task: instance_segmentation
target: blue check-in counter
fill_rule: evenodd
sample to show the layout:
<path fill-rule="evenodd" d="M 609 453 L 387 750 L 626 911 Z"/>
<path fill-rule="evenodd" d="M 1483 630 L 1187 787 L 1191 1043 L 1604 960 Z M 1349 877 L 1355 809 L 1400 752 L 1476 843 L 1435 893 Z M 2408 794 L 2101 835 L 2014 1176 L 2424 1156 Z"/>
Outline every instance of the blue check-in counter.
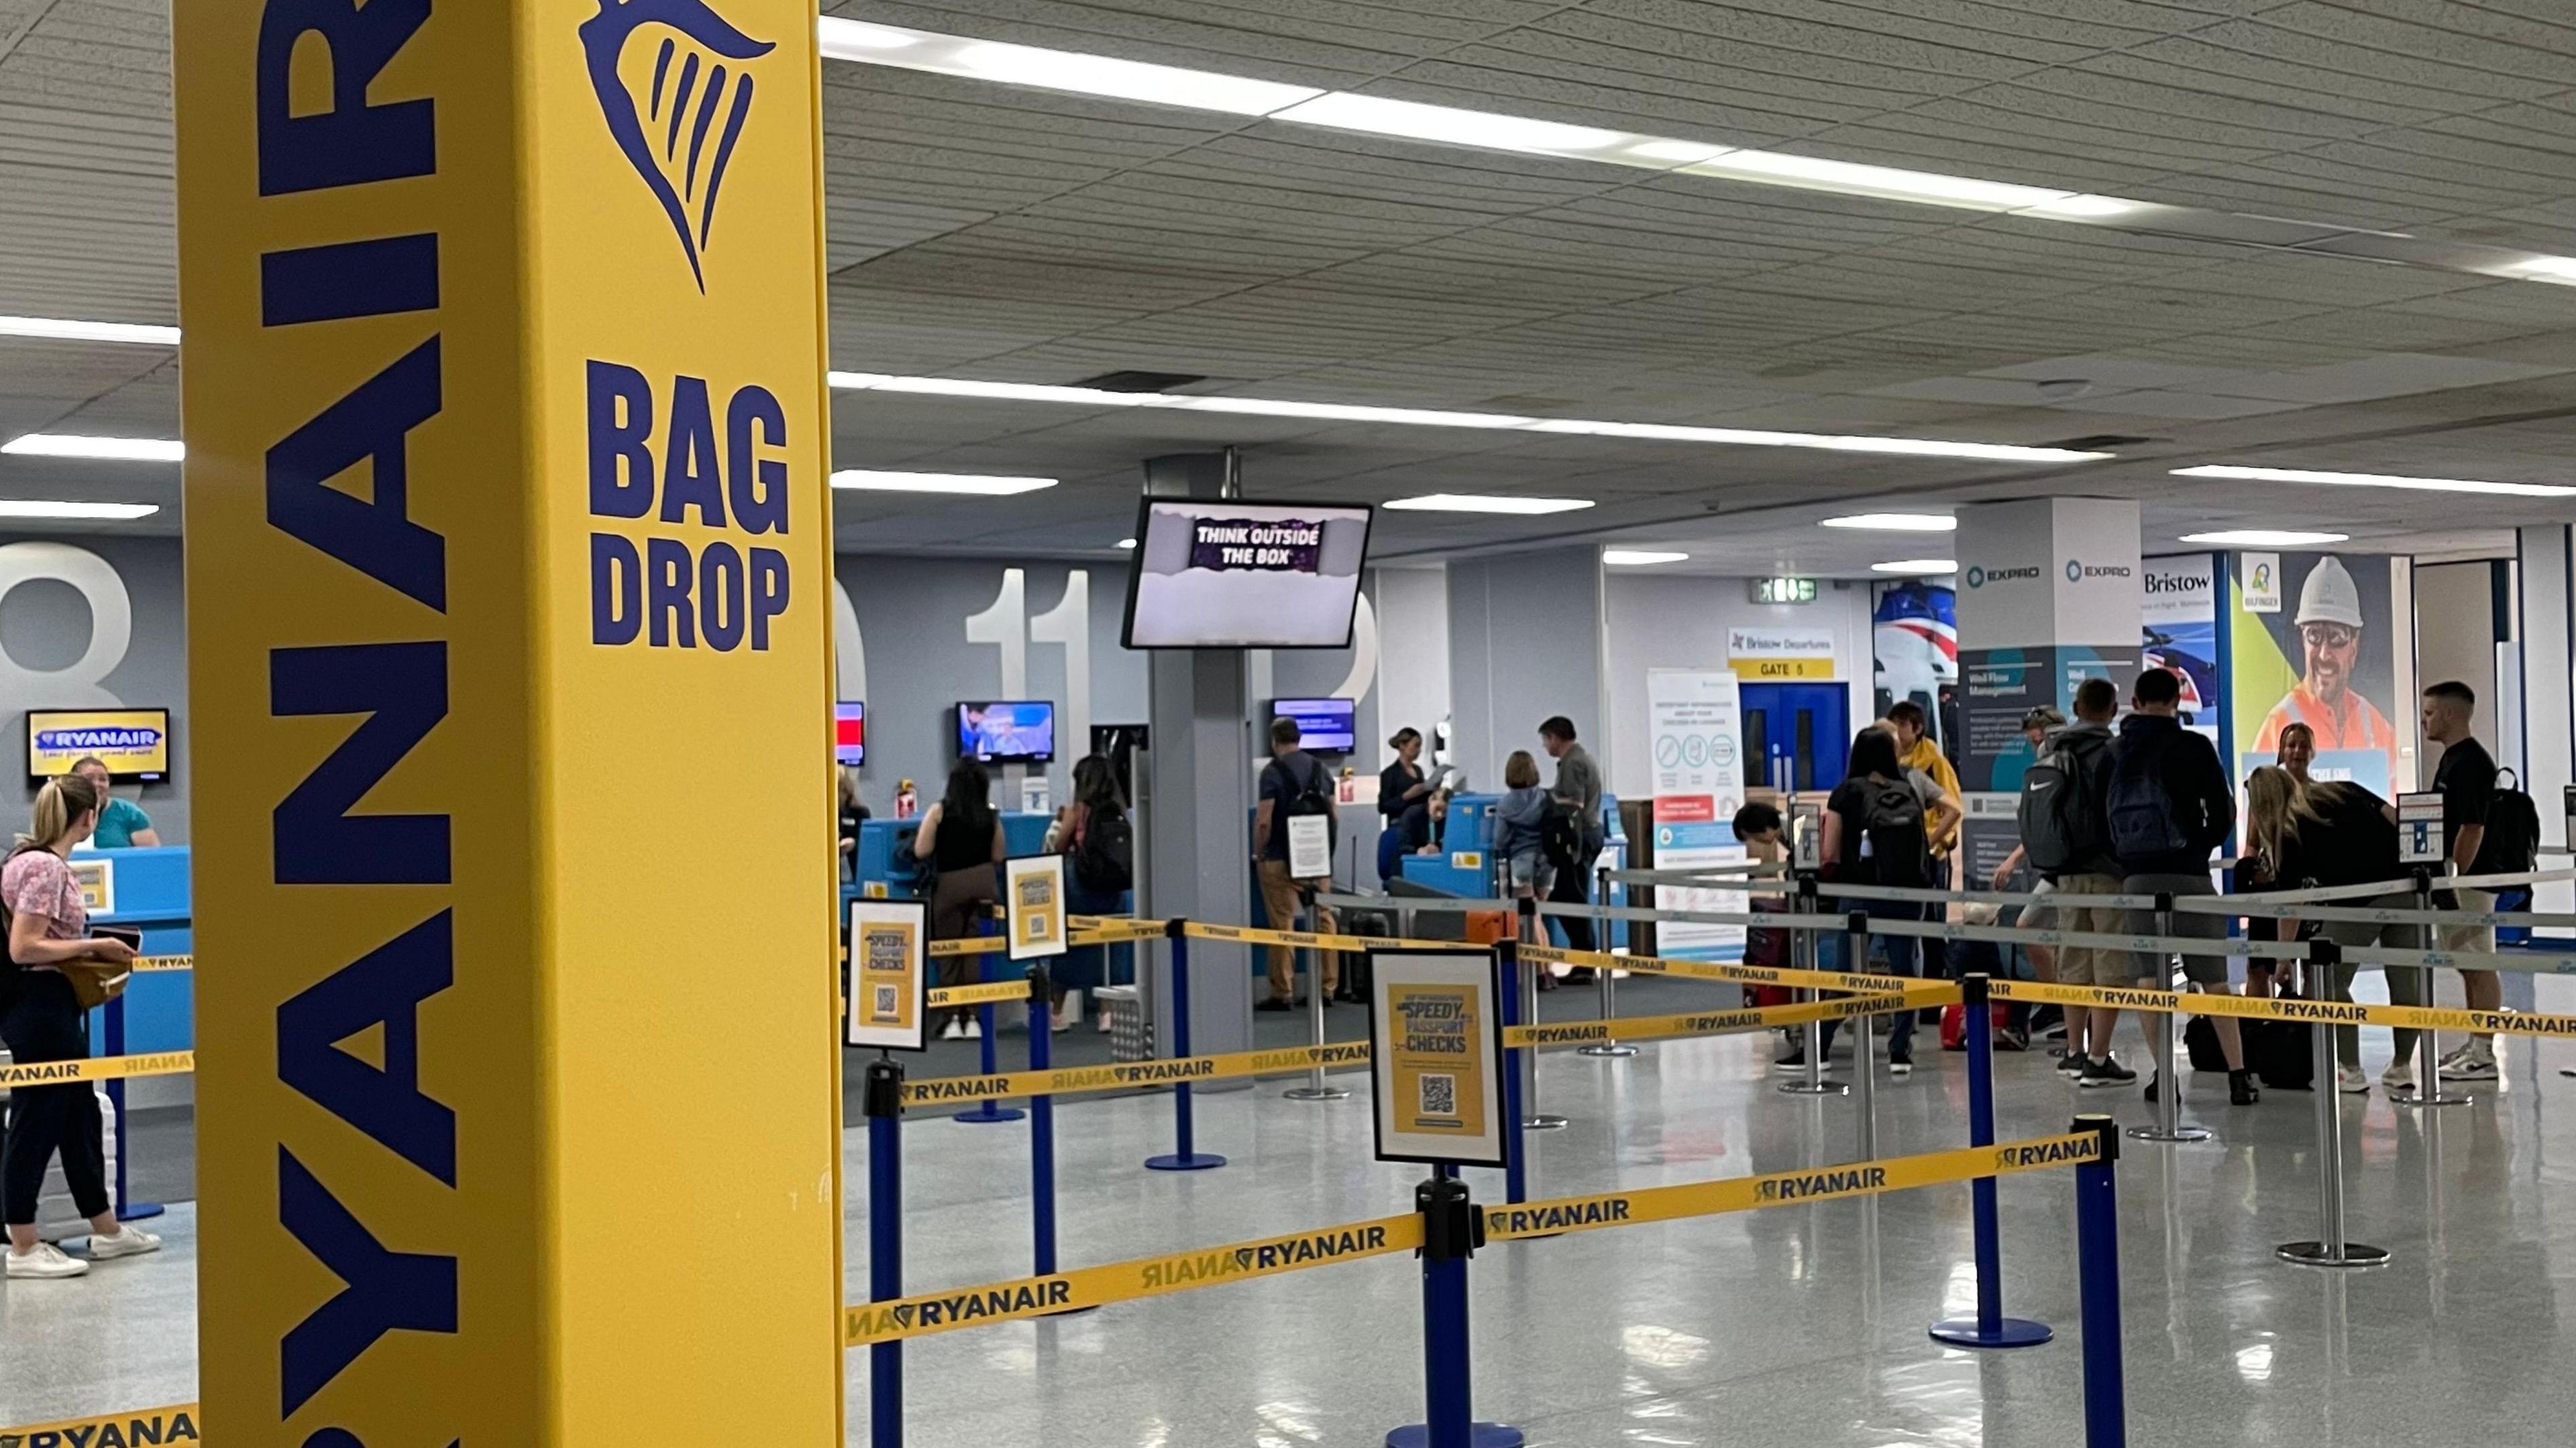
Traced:
<path fill-rule="evenodd" d="M 1401 863 L 1402 878 L 1411 883 L 1465 898 L 1499 898 L 1503 893 L 1492 848 L 1498 795 L 1462 793 L 1449 801 L 1439 854 L 1403 856 Z M 1615 871 L 1626 869 L 1628 841 L 1622 827 L 1616 797 L 1604 795 L 1601 824 L 1605 842 L 1602 864 Z M 1628 934 L 1625 922 L 1609 921 L 1606 944 L 1610 949 L 1625 946 Z M 1605 905 L 1624 906 L 1627 900 L 1626 884 L 1613 880 Z M 1560 927 L 1551 927 L 1552 936 L 1560 945 L 1565 942 Z"/>
<path fill-rule="evenodd" d="M 897 869 L 897 860 L 910 853 L 920 824 L 920 817 L 899 820 L 874 818 L 861 822 L 854 869 L 842 883 L 843 898 L 914 898 L 911 869 Z M 1006 812 L 1000 816 L 1009 856 L 1033 855 L 1042 852 L 1051 814 Z"/>
<path fill-rule="evenodd" d="M 75 864 L 102 863 L 106 907 L 90 911 L 90 923 L 140 929 L 143 954 L 154 956 L 193 954 L 189 846 L 163 846 L 110 850 L 77 849 L 71 858 Z M 122 1000 L 125 1054 L 193 1049 L 193 971 L 146 971 L 134 975 Z M 93 1053 L 109 1053 L 107 1011 L 90 1013 Z"/>

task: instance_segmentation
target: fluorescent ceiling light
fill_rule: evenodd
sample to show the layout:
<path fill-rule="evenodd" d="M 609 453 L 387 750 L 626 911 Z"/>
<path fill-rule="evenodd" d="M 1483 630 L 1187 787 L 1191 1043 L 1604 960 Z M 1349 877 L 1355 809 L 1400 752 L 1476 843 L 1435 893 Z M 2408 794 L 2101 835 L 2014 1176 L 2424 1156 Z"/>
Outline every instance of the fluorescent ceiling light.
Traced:
<path fill-rule="evenodd" d="M 1511 415 L 1201 395 L 1149 395 L 1148 405 L 1195 411 L 1413 425 L 1489 428 L 1524 428 L 1536 419 Z"/>
<path fill-rule="evenodd" d="M 1102 56 L 1005 43 L 826 16 L 818 21 L 818 40 L 824 57 L 1059 91 L 1248 116 L 1266 115 L 1323 94 L 1317 88 Z"/>
<path fill-rule="evenodd" d="M 1656 440 L 1687 441 L 1727 445 L 1787 447 L 1850 452 L 2022 462 L 2096 461 L 2113 455 L 2059 448 L 1853 435 L 1832 435 L 1677 425 L 1554 419 L 1529 424 L 1532 431 Z"/>
<path fill-rule="evenodd" d="M 1005 496 L 1021 494 L 1058 486 L 1058 479 L 1049 478 L 848 469 L 832 472 L 829 485 L 837 489 L 912 493 Z"/>
<path fill-rule="evenodd" d="M 2224 465 L 2205 465 L 2173 470 L 2173 476 L 2269 481 L 2446 492 L 2541 497 L 2576 496 L 2576 486 L 2415 477 L 2406 476 Z"/>
<path fill-rule="evenodd" d="M 1958 569 L 1954 559 L 1922 558 L 1879 562 L 1871 565 L 1872 571 L 1886 574 L 1938 575 L 1954 573 Z"/>
<path fill-rule="evenodd" d="M 181 329 L 171 326 L 0 315 L 0 336 L 177 346 Z"/>
<path fill-rule="evenodd" d="M 1601 561 L 1608 566 L 1648 566 L 1687 560 L 1691 556 L 1688 552 L 1610 548 L 1603 551 Z"/>
<path fill-rule="evenodd" d="M 909 48 L 920 44 L 925 37 L 920 33 L 838 17 L 824 16 L 819 19 L 818 30 L 821 52 L 826 58 L 879 60 L 884 52 Z"/>
<path fill-rule="evenodd" d="M 2576 257 L 2549 255 L 2536 255 L 2512 264 L 2508 269 L 2529 279 L 2562 284 L 2576 284 Z"/>
<path fill-rule="evenodd" d="M 1541 153 L 1586 155 L 1618 148 L 1632 149 L 1641 138 L 1628 133 L 1345 92 L 1324 93 L 1269 116 L 1274 119 L 1468 147 Z"/>
<path fill-rule="evenodd" d="M 1735 150 L 1684 166 L 1683 172 L 1922 203 L 2000 211 L 2038 210 L 2059 215 L 2098 218 L 2122 214 L 2140 204 L 2112 198 L 1964 177 L 1754 150 Z"/>
<path fill-rule="evenodd" d="M 147 516 L 160 511 L 157 504 L 84 502 L 57 500 L 0 500 L 0 519 L 127 521 Z"/>
<path fill-rule="evenodd" d="M 2336 532 L 2252 529 L 2203 532 L 2180 536 L 2178 542 L 2228 547 L 2298 547 L 2324 545 L 2348 541 L 2350 535 Z"/>
<path fill-rule="evenodd" d="M 1899 513 L 1867 513 L 1834 517 L 1823 520 L 1821 526 L 1832 528 L 1871 531 L 1916 532 L 1952 532 L 1957 528 L 1957 518 L 1945 515 Z"/>
<path fill-rule="evenodd" d="M 1132 537 L 1120 539 L 1115 546 L 1121 550 L 1133 550 L 1137 545 L 1137 540 Z"/>
<path fill-rule="evenodd" d="M 1594 500 L 1584 499 L 1457 494 L 1442 493 L 1392 500 L 1382 505 L 1390 510 L 1522 515 L 1540 515 L 1581 510 L 1595 506 Z"/>
<path fill-rule="evenodd" d="M 29 433 L 0 445 L 0 453 L 46 457 L 167 462 L 183 461 L 185 448 L 181 440 L 87 436 L 70 434 Z"/>

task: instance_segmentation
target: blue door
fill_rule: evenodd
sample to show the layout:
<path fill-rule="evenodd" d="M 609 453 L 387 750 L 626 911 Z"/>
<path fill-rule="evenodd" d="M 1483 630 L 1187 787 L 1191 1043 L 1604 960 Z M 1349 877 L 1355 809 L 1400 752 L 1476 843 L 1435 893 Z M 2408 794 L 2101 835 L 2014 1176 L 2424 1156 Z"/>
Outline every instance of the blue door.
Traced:
<path fill-rule="evenodd" d="M 1828 791 L 1843 778 L 1850 737 L 1847 686 L 1835 683 L 1744 683 L 1739 686 L 1745 757 L 1756 765 L 1751 783 L 1776 786 L 1783 783 L 1798 791 Z"/>

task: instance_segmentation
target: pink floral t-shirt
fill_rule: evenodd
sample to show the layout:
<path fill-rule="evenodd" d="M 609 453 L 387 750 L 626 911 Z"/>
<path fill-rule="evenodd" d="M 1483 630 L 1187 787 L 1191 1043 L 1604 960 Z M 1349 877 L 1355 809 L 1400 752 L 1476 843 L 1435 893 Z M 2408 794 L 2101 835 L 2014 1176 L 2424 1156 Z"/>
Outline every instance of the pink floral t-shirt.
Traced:
<path fill-rule="evenodd" d="M 40 915 L 47 919 L 46 939 L 81 939 L 87 936 L 86 907 L 78 884 L 64 860 L 47 849 L 27 849 L 10 858 L 0 869 L 0 899 L 13 915 Z M 28 970 L 52 971 L 52 965 L 29 965 Z"/>

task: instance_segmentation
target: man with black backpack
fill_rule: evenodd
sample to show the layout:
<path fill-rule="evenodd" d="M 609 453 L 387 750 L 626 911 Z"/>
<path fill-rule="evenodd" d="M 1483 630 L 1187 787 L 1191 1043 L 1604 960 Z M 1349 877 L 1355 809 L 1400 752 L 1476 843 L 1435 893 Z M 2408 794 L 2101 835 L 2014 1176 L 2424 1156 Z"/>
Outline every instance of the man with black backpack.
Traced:
<path fill-rule="evenodd" d="M 2235 822 L 2234 792 L 2214 745 L 2204 736 L 2185 729 L 2178 718 L 2180 679 L 2163 666 L 2151 666 L 2140 673 L 2132 695 L 2133 713 L 2123 722 L 2112 752 L 2107 812 L 2112 849 L 2123 874 L 2122 891 L 2132 895 L 2206 896 L 2216 894 L 2210 875 L 2211 854 L 2228 840 Z M 2177 912 L 2161 923 L 2154 910 L 2135 910 L 2128 923 L 2132 934 L 2154 936 L 2164 927 L 2179 936 L 2224 939 L 2227 919 L 2213 913 Z M 2228 1070 L 2231 1104 L 2252 1104 L 2258 1093 L 2247 1069 L 2236 1019 L 2220 1015 L 2211 1021 Z M 2182 958 L 2186 980 L 2203 991 L 2230 992 L 2226 956 L 2185 954 Z M 2173 1032 L 2158 1026 L 2149 1030 L 2160 1074 L 2146 1089 L 2150 1101 L 2159 1089 L 2181 1089 L 2170 1057 Z M 2135 972 L 2142 986 L 2170 990 L 2169 957 L 2157 952 L 2140 954 Z"/>
<path fill-rule="evenodd" d="M 2107 806 L 2117 693 L 2108 679 L 2085 679 L 2074 695 L 2075 722 L 2047 736 L 2036 760 L 2026 771 L 2017 811 L 2020 851 L 2047 884 L 2051 924 L 2060 931 L 2117 934 L 2127 930 L 2124 911 L 2084 903 L 2087 896 L 2116 896 L 2123 888 L 2120 867 L 2112 852 Z M 2135 1079 L 2135 1073 L 2116 1061 L 2111 1042 L 2119 1011 L 2105 1007 L 2068 1007 L 2065 1013 L 2068 1033 L 2058 1067 L 2086 1086 L 2115 1086 Z M 2055 976 L 2060 984 L 2099 987 L 2126 986 L 2134 978 L 2127 952 L 2069 945 L 2058 949 Z"/>
<path fill-rule="evenodd" d="M 1290 821 L 1321 816 L 1328 841 L 1332 836 L 1336 811 L 1332 781 L 1325 766 L 1300 748 L 1301 730 L 1294 719 L 1281 717 L 1271 724 L 1272 757 L 1260 776 L 1253 845 L 1265 911 L 1271 930 L 1296 930 L 1301 887 L 1315 891 L 1330 889 L 1330 873 L 1300 878 L 1290 874 Z M 1290 946 L 1269 946 L 1269 997 L 1255 1005 L 1256 1010 L 1283 1011 L 1295 1008 L 1295 956 Z M 1317 951 L 1321 980 L 1309 987 L 1322 990 L 1328 1002 L 1337 994 L 1341 962 L 1336 952 Z M 1336 922 L 1328 906 L 1314 905 L 1312 930 L 1333 934 Z"/>

